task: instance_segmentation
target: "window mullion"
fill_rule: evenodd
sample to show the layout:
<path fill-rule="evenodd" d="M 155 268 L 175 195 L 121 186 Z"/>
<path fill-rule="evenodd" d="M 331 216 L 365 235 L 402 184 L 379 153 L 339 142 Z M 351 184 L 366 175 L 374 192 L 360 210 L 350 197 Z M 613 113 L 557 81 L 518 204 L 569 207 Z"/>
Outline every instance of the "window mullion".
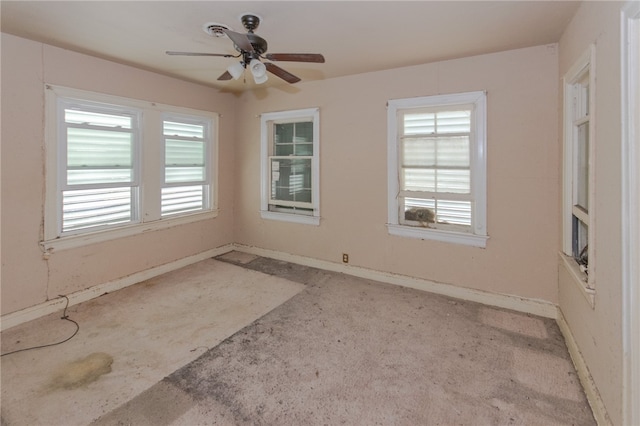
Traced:
<path fill-rule="evenodd" d="M 162 121 L 163 113 L 158 110 L 154 109 L 145 112 L 143 131 L 145 139 L 148 143 L 143 144 L 141 148 L 141 186 L 140 201 L 141 209 L 140 214 L 142 218 L 143 222 L 152 222 L 161 219 L 161 187 L 164 180 L 163 153 L 164 145 L 162 131 Z"/>

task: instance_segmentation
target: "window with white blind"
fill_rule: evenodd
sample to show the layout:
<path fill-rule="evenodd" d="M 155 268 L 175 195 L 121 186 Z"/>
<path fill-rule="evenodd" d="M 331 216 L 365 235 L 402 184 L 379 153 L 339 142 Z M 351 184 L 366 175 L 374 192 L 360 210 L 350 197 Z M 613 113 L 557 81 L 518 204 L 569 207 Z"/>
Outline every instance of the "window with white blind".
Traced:
<path fill-rule="evenodd" d="M 208 180 L 209 168 L 206 160 L 209 156 L 207 152 L 211 146 L 206 142 L 210 139 L 210 121 L 189 117 L 168 116 L 163 122 L 164 158 L 164 180 L 162 189 L 161 204 L 162 216 L 166 216 L 201 211 L 209 205 L 208 197 L 209 189 Z"/>
<path fill-rule="evenodd" d="M 215 142 L 216 115 L 211 113 L 47 85 L 47 168 L 44 249 L 71 247 L 215 216 L 214 172 L 216 147 Z"/>
<path fill-rule="evenodd" d="M 261 118 L 262 131 L 261 138 L 262 189 L 261 214 L 262 218 L 319 225 L 319 109 L 305 109 L 263 114 Z"/>
<path fill-rule="evenodd" d="M 123 224 L 138 222 L 139 168 L 138 164 L 140 111 L 133 109 L 103 105 L 67 99 L 60 99 L 59 106 L 61 116 L 60 141 L 60 174 L 59 178 L 61 211 L 61 234 L 78 233 L 88 229 L 102 229 Z"/>
<path fill-rule="evenodd" d="M 432 96 L 388 101 L 388 142 L 389 198 L 388 227 L 391 234 L 402 236 L 436 240 L 485 247 L 487 238 L 486 227 L 486 98 L 485 92 L 472 92 L 460 94 Z"/>
<path fill-rule="evenodd" d="M 593 257 L 595 253 L 593 241 L 594 229 L 593 211 L 595 206 L 593 189 L 593 165 L 596 157 L 593 146 L 595 73 L 593 59 L 596 47 L 591 46 L 579 59 L 564 77 L 564 159 L 563 172 L 564 176 L 563 191 L 563 251 L 570 259 L 570 269 L 578 279 L 587 298 L 591 301 L 595 287 L 592 271 Z"/>

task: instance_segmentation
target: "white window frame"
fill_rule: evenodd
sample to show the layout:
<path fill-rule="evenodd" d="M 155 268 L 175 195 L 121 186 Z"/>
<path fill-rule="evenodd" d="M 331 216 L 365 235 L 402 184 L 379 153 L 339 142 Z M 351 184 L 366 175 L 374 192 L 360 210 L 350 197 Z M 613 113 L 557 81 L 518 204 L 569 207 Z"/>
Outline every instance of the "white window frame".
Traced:
<path fill-rule="evenodd" d="M 210 186 L 212 181 L 211 174 L 212 172 L 210 163 L 212 146 L 210 142 L 212 139 L 212 122 L 210 118 L 206 117 L 173 113 L 174 112 L 168 112 L 163 114 L 163 126 L 166 121 L 198 125 L 203 127 L 204 161 L 205 174 L 202 180 L 187 182 L 182 182 L 179 184 L 166 183 L 166 141 L 170 136 L 165 135 L 163 130 L 162 141 L 162 147 L 163 151 L 162 156 L 163 161 L 162 168 L 162 189 L 174 187 L 182 187 L 198 185 Z M 203 191 L 203 199 L 204 209 L 208 209 L 211 204 L 211 189 Z M 190 213 L 181 213 L 161 214 L 162 219 Z"/>
<path fill-rule="evenodd" d="M 319 108 L 303 109 L 265 113 L 261 114 L 261 200 L 260 215 L 264 219 L 283 221 L 303 224 L 320 225 L 319 156 L 320 125 L 319 116 Z M 297 214 L 293 212 L 281 212 L 269 210 L 271 194 L 271 184 L 272 174 L 270 163 L 271 141 L 270 134 L 273 130 L 273 124 L 293 123 L 303 121 L 313 121 L 313 153 L 311 157 L 312 171 L 311 193 L 312 199 L 310 206 L 313 210 L 311 215 L 303 214 Z"/>
<path fill-rule="evenodd" d="M 41 246 L 45 253 L 68 249 L 157 230 L 216 217 L 218 213 L 217 200 L 218 114 L 210 112 L 156 103 L 47 84 L 45 88 L 45 106 L 46 110 L 45 127 L 45 178 L 44 234 Z M 85 232 L 62 233 L 61 186 L 60 174 L 63 173 L 60 157 L 65 149 L 60 138 L 61 122 L 64 118 L 59 112 L 60 101 L 64 100 L 75 100 L 81 104 L 94 104 L 112 108 L 139 111 L 140 120 L 137 175 L 139 188 L 137 220 L 133 223 L 101 229 L 89 229 Z M 160 193 L 163 181 L 164 171 L 163 134 L 162 125 L 165 114 L 194 117 L 209 122 L 211 131 L 207 157 L 209 173 L 208 207 L 201 211 L 164 217 L 160 215 Z"/>
<path fill-rule="evenodd" d="M 596 131 L 595 127 L 596 119 L 595 101 L 596 95 L 595 45 L 592 44 L 578 59 L 563 77 L 563 125 L 564 129 L 563 152 L 563 259 L 575 282 L 593 307 L 595 302 L 595 207 L 595 173 Z M 588 115 L 589 151 L 588 162 L 589 166 L 588 185 L 588 212 L 581 211 L 577 206 L 577 169 L 578 135 L 577 126 L 584 123 L 585 119 L 576 118 L 584 104 L 584 94 L 579 82 L 583 80 L 588 73 Z M 573 218 L 574 214 L 587 225 L 588 257 L 588 271 L 583 270 L 573 256 Z"/>
<path fill-rule="evenodd" d="M 389 234 L 404 237 L 432 240 L 484 248 L 488 239 L 486 224 L 487 187 L 486 182 L 486 156 L 487 148 L 486 125 L 487 116 L 486 107 L 486 91 L 481 91 L 469 92 L 392 100 L 388 102 L 387 114 L 388 128 L 388 221 L 387 226 Z M 463 232 L 452 230 L 421 228 L 401 224 L 399 218 L 400 170 L 399 161 L 400 151 L 398 112 L 409 109 L 438 108 L 448 109 L 453 106 L 473 104 L 475 117 L 472 121 L 470 148 L 470 157 L 472 221 L 469 232 Z"/>
<path fill-rule="evenodd" d="M 58 235 L 73 236 L 103 230 L 115 229 L 124 226 L 133 225 L 140 222 L 140 212 L 139 208 L 141 172 L 141 139 L 142 113 L 140 109 L 122 105 L 112 105 L 66 97 L 58 97 L 56 109 L 58 127 L 57 132 L 57 141 L 61 142 L 57 154 L 57 171 L 56 182 L 58 189 L 57 204 L 56 208 L 60 216 L 57 229 Z M 69 128 L 78 128 L 98 130 L 96 126 L 85 123 L 79 124 L 67 124 L 65 116 L 66 109 L 78 110 L 95 113 L 131 117 L 131 130 L 111 128 L 107 131 L 118 133 L 122 132 L 131 134 L 132 140 L 132 174 L 130 183 L 117 184 L 99 183 L 78 185 L 67 182 L 67 174 L 69 166 L 67 162 L 68 137 L 67 133 Z M 77 229 L 64 231 L 63 221 L 61 213 L 63 209 L 63 200 L 62 193 L 66 191 L 89 190 L 107 190 L 114 187 L 131 187 L 131 220 L 124 224 L 114 224 L 97 226 L 85 229 Z"/>

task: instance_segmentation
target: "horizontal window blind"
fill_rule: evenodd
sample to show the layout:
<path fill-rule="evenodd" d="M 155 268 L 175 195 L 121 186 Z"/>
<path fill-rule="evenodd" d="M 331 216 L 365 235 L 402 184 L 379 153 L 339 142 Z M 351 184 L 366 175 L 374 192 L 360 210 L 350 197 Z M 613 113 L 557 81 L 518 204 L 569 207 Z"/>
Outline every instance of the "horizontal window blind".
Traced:
<path fill-rule="evenodd" d="M 161 207 L 161 211 L 163 215 L 192 212 L 202 210 L 202 206 L 205 205 L 206 195 L 206 185 L 195 185 L 193 186 L 183 186 L 162 188 Z"/>
<path fill-rule="evenodd" d="M 90 228 L 101 228 L 134 221 L 136 217 L 135 198 L 137 193 L 136 186 L 135 157 L 136 141 L 135 131 L 138 124 L 135 112 L 125 111 L 104 112 L 99 106 L 93 107 L 88 105 L 83 107 L 71 106 L 64 107 L 64 146 L 65 158 L 64 177 L 61 184 L 62 214 L 61 232 L 70 232 Z"/>
<path fill-rule="evenodd" d="M 208 191 L 207 178 L 207 130 L 205 124 L 199 122 L 183 121 L 173 119 L 163 121 L 164 147 L 164 183 L 161 193 L 161 216 L 189 213 L 203 210 L 209 205 L 206 195 Z"/>
<path fill-rule="evenodd" d="M 399 138 L 400 146 L 400 187 L 399 202 L 401 223 L 409 224 L 404 219 L 406 211 L 415 208 L 427 208 L 433 210 L 436 224 L 452 224 L 470 227 L 472 210 L 471 201 L 471 167 L 470 148 L 471 128 L 471 108 L 451 111 L 438 111 L 430 112 L 406 110 L 399 112 L 401 126 Z M 414 224 L 419 227 L 424 224 Z"/>
<path fill-rule="evenodd" d="M 133 216 L 134 196 L 134 190 L 130 187 L 120 188 L 92 189 L 63 191 L 62 195 L 63 213 L 63 232 L 67 232 L 99 227 L 104 227 L 131 222 Z"/>

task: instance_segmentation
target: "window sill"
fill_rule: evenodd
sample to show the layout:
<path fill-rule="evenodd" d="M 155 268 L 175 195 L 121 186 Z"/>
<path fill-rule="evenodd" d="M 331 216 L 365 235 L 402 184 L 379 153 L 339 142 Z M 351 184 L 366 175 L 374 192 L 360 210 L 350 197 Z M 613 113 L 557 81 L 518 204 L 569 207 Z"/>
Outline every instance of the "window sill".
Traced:
<path fill-rule="evenodd" d="M 587 275 L 581 271 L 576 261 L 571 257 L 561 252 L 560 251 L 559 256 L 561 260 L 572 279 L 572 281 L 579 289 L 582 294 L 589 303 L 591 308 L 595 308 L 595 289 L 588 287 L 587 279 Z"/>
<path fill-rule="evenodd" d="M 292 214 L 267 211 L 262 210 L 261 213 L 261 218 L 264 219 L 304 224 L 319 226 L 320 222 L 320 217 L 316 216 L 311 216 Z"/>
<path fill-rule="evenodd" d="M 98 243 L 164 229 L 176 226 L 214 218 L 217 217 L 219 210 L 212 210 L 207 212 L 173 217 L 145 223 L 136 224 L 120 228 L 62 237 L 41 242 L 40 244 L 44 251 L 48 254 L 58 251 L 75 248 L 91 244 Z"/>
<path fill-rule="evenodd" d="M 426 240 L 432 240 L 465 245 L 482 248 L 486 248 L 486 243 L 489 237 L 457 232 L 445 231 L 433 229 L 420 229 L 394 224 L 387 224 L 389 234 L 402 237 L 416 238 Z"/>

